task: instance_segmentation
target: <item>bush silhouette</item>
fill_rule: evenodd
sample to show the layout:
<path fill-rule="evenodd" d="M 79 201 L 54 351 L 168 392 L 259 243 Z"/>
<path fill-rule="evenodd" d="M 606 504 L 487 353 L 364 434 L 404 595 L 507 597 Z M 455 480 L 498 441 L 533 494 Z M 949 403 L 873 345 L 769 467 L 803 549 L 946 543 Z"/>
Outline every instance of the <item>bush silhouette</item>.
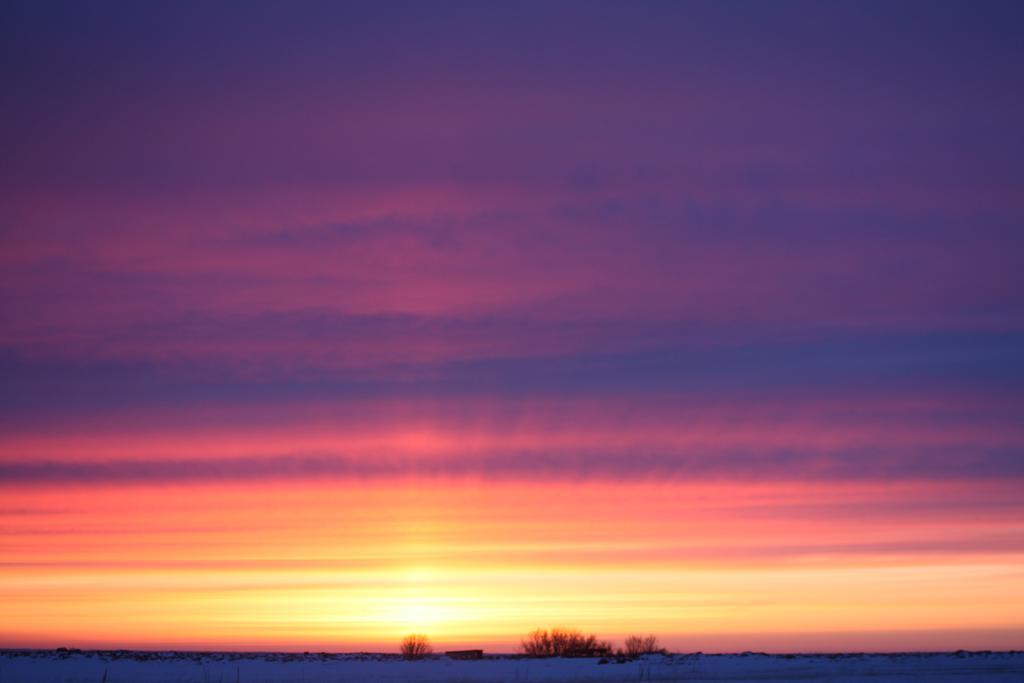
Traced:
<path fill-rule="evenodd" d="M 584 635 L 580 630 L 557 627 L 550 630 L 542 629 L 537 629 L 528 634 L 521 642 L 521 649 L 524 654 L 533 657 L 557 657 L 610 652 L 612 646 L 606 641 L 599 641 L 594 634 Z"/>
<path fill-rule="evenodd" d="M 432 653 L 433 649 L 426 635 L 420 634 L 412 634 L 405 637 L 401 642 L 400 651 L 403 656 L 407 659 L 419 659 Z"/>
<path fill-rule="evenodd" d="M 629 657 L 635 657 L 645 654 L 657 654 L 665 652 L 664 648 L 660 647 L 656 636 L 650 635 L 644 637 L 632 635 L 625 638 L 625 650 L 624 654 Z"/>

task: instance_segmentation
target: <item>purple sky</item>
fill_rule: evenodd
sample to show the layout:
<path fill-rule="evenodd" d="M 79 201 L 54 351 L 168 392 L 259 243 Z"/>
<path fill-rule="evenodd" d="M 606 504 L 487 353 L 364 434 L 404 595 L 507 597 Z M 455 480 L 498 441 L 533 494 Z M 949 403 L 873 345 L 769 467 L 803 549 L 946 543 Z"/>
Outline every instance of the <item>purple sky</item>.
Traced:
<path fill-rule="evenodd" d="M 1024 506 L 997 486 L 1024 486 L 1024 3 L 984 2 L 131 3 L 14 2 L 0 11 L 0 354 L 0 490 L 189 485 L 468 477 L 484 481 L 788 483 L 827 488 L 852 482 L 892 485 L 893 495 L 864 502 L 858 514 L 941 524 L 949 515 L 980 519 L 974 536 L 850 540 L 851 546 L 998 554 L 1020 563 Z M 387 440 L 405 429 L 434 435 L 429 447 Z M 0 507 L 0 523 L 21 531 L 18 503 Z M 948 504 L 906 491 L 941 486 Z M 341 443 L 310 434 L 369 435 Z"/>

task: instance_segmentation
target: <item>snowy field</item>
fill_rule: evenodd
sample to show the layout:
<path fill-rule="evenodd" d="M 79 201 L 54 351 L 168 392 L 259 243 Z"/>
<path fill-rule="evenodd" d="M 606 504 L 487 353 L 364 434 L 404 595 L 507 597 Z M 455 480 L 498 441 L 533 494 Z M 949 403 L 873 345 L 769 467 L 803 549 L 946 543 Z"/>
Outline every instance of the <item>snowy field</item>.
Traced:
<path fill-rule="evenodd" d="M 531 659 L 493 655 L 479 661 L 455 661 L 439 655 L 421 661 L 405 661 L 391 655 L 327 654 L 283 654 L 24 651 L 0 651 L 0 683 L 304 683 L 448 681 L 459 683 L 514 681 L 732 681 L 826 681 L 839 683 L 954 682 L 1024 682 L 1024 652 L 998 653 L 799 655 L 766 655 L 762 654 L 649 656 L 635 661 L 584 659 Z"/>

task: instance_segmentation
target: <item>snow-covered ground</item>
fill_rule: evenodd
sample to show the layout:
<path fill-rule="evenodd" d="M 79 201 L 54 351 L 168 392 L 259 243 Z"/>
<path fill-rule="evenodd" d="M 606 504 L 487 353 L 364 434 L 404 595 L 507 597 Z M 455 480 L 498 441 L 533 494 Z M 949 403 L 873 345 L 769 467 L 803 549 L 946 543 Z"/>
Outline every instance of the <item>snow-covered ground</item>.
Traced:
<path fill-rule="evenodd" d="M 438 655 L 421 661 L 405 661 L 395 656 L 366 654 L 283 654 L 24 651 L 0 651 L 0 683 L 306 683 L 448 681 L 463 683 L 511 681 L 731 681 L 826 681 L 839 683 L 954 682 L 1024 682 L 1024 652 L 919 654 L 775 655 L 754 654 L 649 656 L 635 661 L 584 659 L 531 659 L 493 655 L 479 661 L 455 661 Z"/>

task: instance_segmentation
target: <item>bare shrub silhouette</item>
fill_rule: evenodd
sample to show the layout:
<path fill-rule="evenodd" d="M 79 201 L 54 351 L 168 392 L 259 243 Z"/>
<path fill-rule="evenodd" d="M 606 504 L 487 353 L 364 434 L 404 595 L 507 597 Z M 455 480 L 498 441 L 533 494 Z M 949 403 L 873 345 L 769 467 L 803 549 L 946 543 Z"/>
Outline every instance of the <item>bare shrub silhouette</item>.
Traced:
<path fill-rule="evenodd" d="M 422 634 L 410 634 L 403 639 L 401 643 L 400 650 L 401 654 L 407 659 L 420 659 L 432 653 L 433 649 L 427 636 Z"/>
<path fill-rule="evenodd" d="M 611 653 L 611 644 L 606 641 L 601 641 L 593 634 L 584 635 L 580 630 L 557 627 L 550 630 L 544 629 L 537 629 L 529 633 L 521 642 L 521 651 L 528 656 L 539 657 L 591 656 Z"/>
<path fill-rule="evenodd" d="M 625 638 L 625 649 L 624 654 L 629 657 L 635 657 L 645 654 L 661 654 L 665 652 L 665 649 L 660 647 L 657 637 L 653 635 L 649 635 L 645 637 L 632 635 Z"/>
<path fill-rule="evenodd" d="M 521 640 L 521 651 L 528 656 L 535 657 L 540 657 L 551 656 L 552 648 L 549 634 L 546 629 L 536 629 Z"/>

